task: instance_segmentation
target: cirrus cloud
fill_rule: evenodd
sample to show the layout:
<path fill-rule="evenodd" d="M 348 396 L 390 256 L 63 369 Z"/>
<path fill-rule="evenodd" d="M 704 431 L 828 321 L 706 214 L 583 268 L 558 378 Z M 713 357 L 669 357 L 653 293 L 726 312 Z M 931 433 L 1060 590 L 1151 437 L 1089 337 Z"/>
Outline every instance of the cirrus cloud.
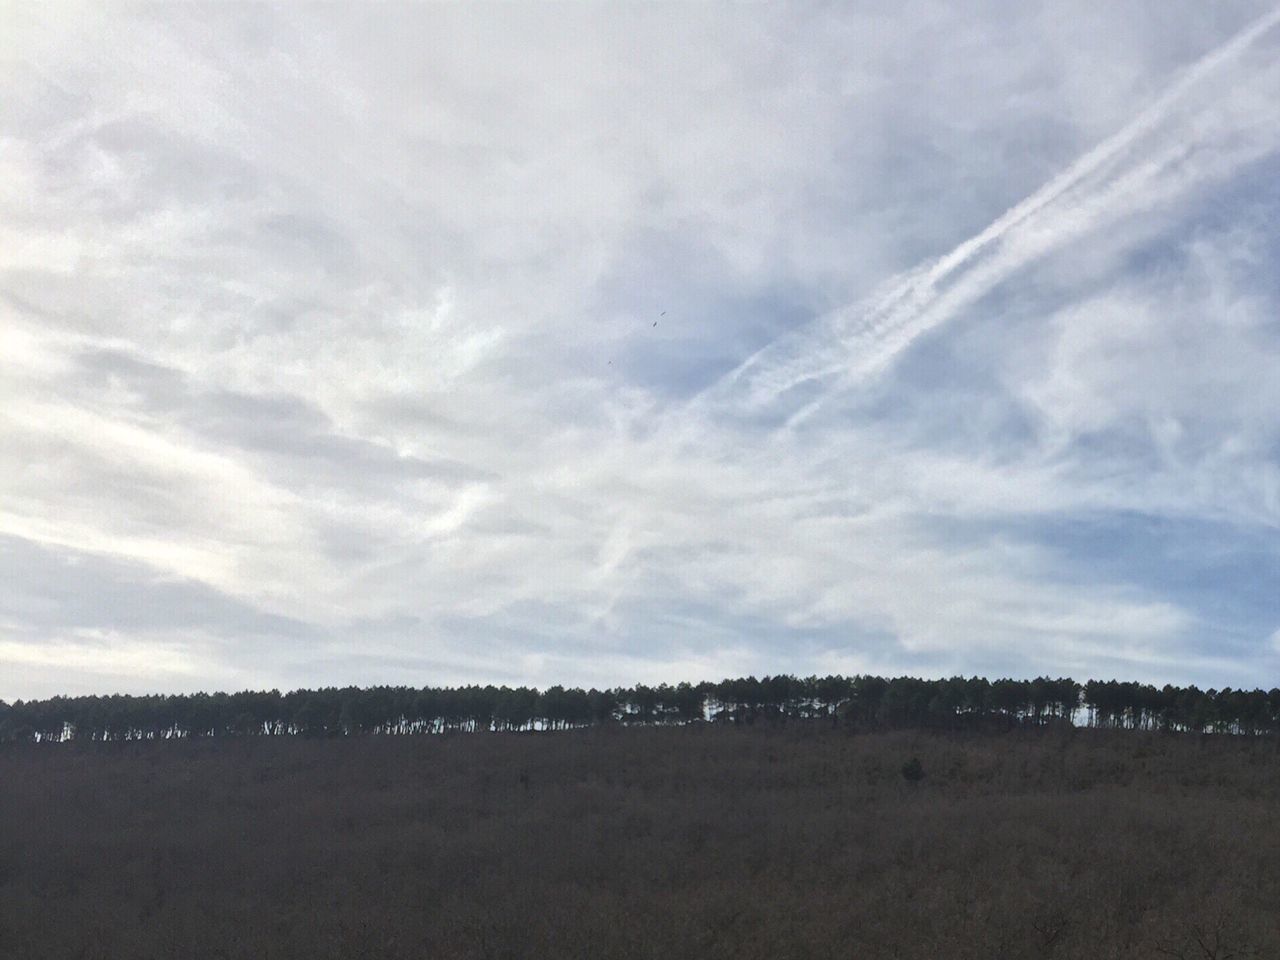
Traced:
<path fill-rule="evenodd" d="M 962 11 L 937 3 L 841 8 L 379 8 L 95 10 L 18 8 L 0 48 L 0 442 L 7 467 L 0 475 L 0 653 L 12 697 L 78 690 L 370 682 L 622 682 L 770 671 L 1067 672 L 1240 685 L 1275 667 L 1276 600 L 1255 581 L 1280 572 L 1271 537 L 1280 515 L 1275 247 L 1279 16 L 1258 3 L 1134 5 L 1100 14 L 990 2 Z"/>

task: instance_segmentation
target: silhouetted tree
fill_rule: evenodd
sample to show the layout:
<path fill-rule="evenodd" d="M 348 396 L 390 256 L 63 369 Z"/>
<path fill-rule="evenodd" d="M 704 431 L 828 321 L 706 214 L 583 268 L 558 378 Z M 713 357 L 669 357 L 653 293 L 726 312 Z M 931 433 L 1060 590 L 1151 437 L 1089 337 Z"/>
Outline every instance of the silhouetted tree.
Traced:
<path fill-rule="evenodd" d="M 995 723 L 1008 726 L 1071 722 L 1082 705 L 1090 727 L 1255 735 L 1280 731 L 1280 690 L 1211 690 L 1092 680 L 1082 685 L 1069 678 L 997 679 L 952 677 L 944 679 L 768 676 L 602 690 L 553 686 L 542 692 L 526 687 L 469 686 L 456 688 L 383 687 L 195 694 L 176 696 L 80 696 L 0 703 L 0 741 L 104 741 L 235 736 L 349 736 L 365 734 L 556 730 L 620 721 L 644 724 L 684 724 L 704 719 L 752 723 L 763 716 L 775 723 L 821 719 L 890 728 L 960 728 Z"/>

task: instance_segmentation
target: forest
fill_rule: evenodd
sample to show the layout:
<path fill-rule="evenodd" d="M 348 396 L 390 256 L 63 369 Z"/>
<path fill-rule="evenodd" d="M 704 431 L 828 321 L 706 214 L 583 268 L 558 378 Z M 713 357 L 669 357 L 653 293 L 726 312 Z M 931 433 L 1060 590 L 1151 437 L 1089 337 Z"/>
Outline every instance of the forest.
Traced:
<path fill-rule="evenodd" d="M 1210 690 L 1109 681 L 777 676 L 624 688 L 384 687 L 175 695 L 58 697 L 0 704 L 0 957 L 47 960 L 521 960 L 525 958 L 767 960 L 1033 960 L 1265 960 L 1280 952 L 1280 737 L 1280 691 Z"/>
<path fill-rule="evenodd" d="M 1005 729 L 1016 726 L 1081 725 L 1093 728 L 1204 733 L 1256 734 L 1280 731 L 1280 690 L 1207 689 L 1092 680 L 1082 684 L 1068 678 L 1005 679 L 838 676 L 800 678 L 780 675 L 598 690 L 553 686 L 544 690 L 503 686 L 425 687 L 383 686 L 179 695 L 57 697 L 0 704 L 0 742 L 104 741 L 218 737 L 395 735 L 450 732 L 562 730 L 609 724 L 678 725 L 704 721 L 737 723 L 819 721 L 871 729 Z"/>

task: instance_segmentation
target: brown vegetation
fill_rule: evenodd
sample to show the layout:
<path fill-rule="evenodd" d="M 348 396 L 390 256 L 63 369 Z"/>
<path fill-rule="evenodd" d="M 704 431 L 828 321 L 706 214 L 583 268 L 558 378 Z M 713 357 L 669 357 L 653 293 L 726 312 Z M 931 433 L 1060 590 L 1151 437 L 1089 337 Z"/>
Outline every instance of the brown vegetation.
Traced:
<path fill-rule="evenodd" d="M 970 734 L 856 733 L 821 722 L 774 726 L 600 727 L 562 733 L 227 739 L 7 745 L 0 749 L 0 956 L 8 958 L 289 960 L 293 958 L 733 958 L 1176 958 L 1200 960 L 1280 957 L 1280 749 L 1275 738 L 1074 730 Z M 903 777 L 915 757 L 923 776 Z"/>

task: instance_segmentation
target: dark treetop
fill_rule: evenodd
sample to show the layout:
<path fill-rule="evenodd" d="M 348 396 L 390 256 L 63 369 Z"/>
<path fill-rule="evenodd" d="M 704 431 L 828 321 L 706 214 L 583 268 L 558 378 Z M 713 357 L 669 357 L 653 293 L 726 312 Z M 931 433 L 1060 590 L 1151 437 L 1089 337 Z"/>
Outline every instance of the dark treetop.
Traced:
<path fill-rule="evenodd" d="M 187 737 L 392 734 L 493 731 L 559 730 L 601 724 L 682 724 L 705 721 L 742 723 L 817 720 L 879 728 L 963 729 L 980 727 L 1085 723 L 1092 727 L 1246 734 L 1280 731 L 1280 690 L 1208 690 L 1113 681 L 1078 683 L 1070 679 L 996 680 L 957 677 L 934 680 L 864 676 L 795 677 L 783 676 L 597 690 L 553 686 L 545 690 L 506 686 L 328 688 L 309 690 L 173 695 L 59 697 L 0 705 L 0 742 L 31 741 L 160 739 Z"/>

